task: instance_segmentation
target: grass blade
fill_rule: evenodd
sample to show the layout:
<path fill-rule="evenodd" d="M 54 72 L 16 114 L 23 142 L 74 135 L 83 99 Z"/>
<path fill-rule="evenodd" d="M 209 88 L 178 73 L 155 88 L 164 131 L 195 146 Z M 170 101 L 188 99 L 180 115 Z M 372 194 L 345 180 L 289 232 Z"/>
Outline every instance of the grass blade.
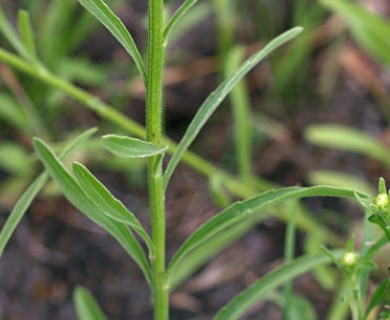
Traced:
<path fill-rule="evenodd" d="M 19 199 L 15 205 L 9 216 L 6 221 L 0 233 L 0 259 L 8 242 L 20 221 L 24 215 L 33 200 L 42 188 L 48 179 L 48 174 L 42 173 L 27 189 Z M 84 142 L 89 138 L 96 132 L 96 128 L 94 128 L 87 131 L 80 135 L 66 147 L 60 156 L 61 159 L 65 158 L 77 148 L 80 144 Z"/>
<path fill-rule="evenodd" d="M 230 206 L 209 220 L 201 226 L 184 242 L 170 262 L 167 274 L 168 282 L 180 261 L 189 253 L 197 247 L 207 241 L 214 236 L 232 226 L 256 214 L 259 209 L 287 200 L 299 199 L 306 197 L 322 196 L 345 197 L 354 198 L 356 193 L 352 190 L 327 186 L 316 186 L 308 188 L 296 187 L 287 187 L 269 191 L 244 201 L 239 201 Z M 367 195 L 359 193 L 363 197 L 368 197 Z"/>
<path fill-rule="evenodd" d="M 145 66 L 140 53 L 131 35 L 126 28 L 122 22 L 112 11 L 106 4 L 103 0 L 78 0 L 82 5 L 102 23 L 119 42 L 125 49 L 134 61 L 142 78 L 146 83 L 146 71 Z"/>
<path fill-rule="evenodd" d="M 183 155 L 194 140 L 204 125 L 224 99 L 241 79 L 254 67 L 270 53 L 282 45 L 295 37 L 302 31 L 302 27 L 296 27 L 284 33 L 279 36 L 266 45 L 263 49 L 256 53 L 246 60 L 236 72 L 226 80 L 212 93 L 208 97 L 202 105 L 193 119 L 172 157 L 165 172 L 164 179 L 165 185 L 166 187 L 173 172 Z"/>
<path fill-rule="evenodd" d="M 322 0 L 321 3 L 328 8 L 340 15 L 347 24 L 354 38 L 360 45 L 360 46 L 377 59 L 390 66 L 390 57 L 388 53 L 390 50 L 390 40 L 389 36 L 390 30 L 390 22 L 383 17 L 373 14 L 362 6 L 356 3 L 352 3 L 351 1 L 331 0 Z"/>
<path fill-rule="evenodd" d="M 390 166 L 390 150 L 378 140 L 361 131 L 344 126 L 331 124 L 324 124 L 322 125 L 312 125 L 307 128 L 304 134 L 307 141 L 314 144 L 321 146 L 339 149 L 342 150 L 355 152 L 375 159 L 381 162 L 386 166 Z"/>
<path fill-rule="evenodd" d="M 170 19 L 167 25 L 164 30 L 164 38 L 167 43 L 171 30 L 172 31 L 175 26 L 184 16 L 198 1 L 199 0 L 185 0 L 183 3 L 177 10 Z"/>
<path fill-rule="evenodd" d="M 243 179 L 251 177 L 252 142 L 252 135 L 250 102 L 249 91 L 244 81 L 240 81 L 230 93 L 230 99 L 232 107 L 234 124 L 233 127 L 234 132 L 233 135 L 234 139 L 235 155 L 236 161 L 238 165 L 240 175 Z M 233 74 L 233 70 L 237 69 L 244 58 L 245 50 L 241 47 L 233 47 L 225 57 L 224 66 L 226 76 Z"/>
<path fill-rule="evenodd" d="M 0 31 L 6 39 L 20 56 L 29 61 L 33 60 L 29 53 L 26 49 L 23 44 L 20 40 L 18 35 L 8 20 L 0 5 Z"/>
<path fill-rule="evenodd" d="M 41 140 L 36 138 L 34 142 L 35 149 L 39 157 L 43 163 L 48 173 L 58 185 L 63 193 L 72 204 L 89 218 L 113 236 L 134 260 L 142 270 L 146 278 L 150 282 L 151 278 L 149 265 L 144 252 L 139 243 L 130 230 L 124 225 L 106 216 L 85 194 L 78 183 L 70 174 L 63 164 L 59 160 L 50 148 Z"/>
<path fill-rule="evenodd" d="M 107 320 L 107 318 L 97 303 L 90 291 L 83 287 L 77 287 L 74 292 L 73 298 L 77 316 L 79 320 Z"/>
<path fill-rule="evenodd" d="M 25 48 L 31 57 L 35 60 L 37 59 L 36 49 L 35 44 L 35 39 L 32 26 L 31 24 L 30 17 L 28 12 L 24 10 L 20 10 L 18 14 L 18 26 L 21 38 Z"/>
<path fill-rule="evenodd" d="M 315 256 L 304 256 L 296 259 L 280 267 L 269 273 L 240 293 L 221 309 L 214 318 L 214 320 L 233 320 L 237 319 L 247 311 L 255 304 L 260 301 L 268 295 L 270 291 L 275 289 L 282 285 L 287 281 L 291 280 L 300 275 L 319 266 L 330 262 L 330 258 L 325 253 Z M 341 257 L 343 253 L 342 249 L 337 251 L 332 251 L 332 254 L 336 257 Z"/>
<path fill-rule="evenodd" d="M 86 167 L 79 163 L 75 162 L 73 165 L 73 172 L 79 184 L 89 199 L 105 214 L 112 219 L 130 226 L 143 239 L 148 246 L 149 251 L 153 254 L 153 245 L 149 236 L 139 221 L 132 212 L 131 212 L 116 198 L 110 192 Z"/>
<path fill-rule="evenodd" d="M 158 155 L 164 154 L 168 149 L 168 147 L 160 148 L 149 142 L 138 139 L 119 135 L 110 134 L 103 136 L 103 145 L 107 150 L 116 155 L 121 157 L 138 158 L 143 158 Z"/>

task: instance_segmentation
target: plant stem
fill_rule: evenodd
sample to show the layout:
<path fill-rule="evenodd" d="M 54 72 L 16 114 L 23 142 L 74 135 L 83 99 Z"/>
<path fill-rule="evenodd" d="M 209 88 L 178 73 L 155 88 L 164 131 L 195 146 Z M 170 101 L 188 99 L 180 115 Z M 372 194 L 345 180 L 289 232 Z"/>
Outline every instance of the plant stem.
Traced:
<path fill-rule="evenodd" d="M 156 254 L 152 258 L 153 280 L 154 286 L 153 290 L 154 300 L 154 316 L 155 320 L 164 320 L 168 319 L 168 288 L 166 284 L 165 247 L 165 190 L 163 180 L 162 155 L 148 158 L 148 177 L 149 197 L 151 213 L 152 237 Z M 147 140 L 156 145 L 161 145 L 162 141 L 162 124 L 163 102 L 162 96 L 163 86 L 164 47 L 163 28 L 163 13 L 164 5 L 163 0 L 149 0 L 148 17 L 149 24 L 148 41 L 148 70 L 146 87 L 146 122 Z"/>

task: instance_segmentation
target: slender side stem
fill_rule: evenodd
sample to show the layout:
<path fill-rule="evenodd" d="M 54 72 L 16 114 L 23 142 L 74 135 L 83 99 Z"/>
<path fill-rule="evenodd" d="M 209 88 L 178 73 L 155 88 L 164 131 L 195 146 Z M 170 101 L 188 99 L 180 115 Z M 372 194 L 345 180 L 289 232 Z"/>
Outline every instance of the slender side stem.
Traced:
<path fill-rule="evenodd" d="M 149 24 L 148 43 L 148 67 L 146 97 L 146 122 L 147 140 L 156 145 L 161 145 L 163 139 L 162 132 L 163 97 L 162 99 L 163 81 L 164 49 L 163 24 L 163 0 L 149 0 L 148 17 Z M 164 320 L 168 319 L 168 287 L 166 283 L 165 248 L 165 190 L 163 180 L 162 155 L 149 158 L 148 163 L 148 182 L 151 213 L 152 239 L 156 249 L 156 253 L 152 260 L 153 278 L 154 286 L 153 290 L 154 300 L 154 316 L 155 320 Z"/>

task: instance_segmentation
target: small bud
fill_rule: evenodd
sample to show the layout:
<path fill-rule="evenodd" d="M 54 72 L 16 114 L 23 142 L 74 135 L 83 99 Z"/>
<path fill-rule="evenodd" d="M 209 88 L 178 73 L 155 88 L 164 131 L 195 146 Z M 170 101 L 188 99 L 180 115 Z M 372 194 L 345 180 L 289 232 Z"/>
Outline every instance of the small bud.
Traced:
<path fill-rule="evenodd" d="M 346 267 L 351 267 L 355 265 L 357 263 L 358 259 L 358 254 L 354 252 L 348 252 L 342 257 L 341 264 Z"/>
<path fill-rule="evenodd" d="M 390 203 L 390 201 L 389 196 L 385 193 L 380 193 L 382 194 L 378 194 L 374 201 L 374 204 L 379 208 L 377 209 L 383 210 L 387 209 Z"/>

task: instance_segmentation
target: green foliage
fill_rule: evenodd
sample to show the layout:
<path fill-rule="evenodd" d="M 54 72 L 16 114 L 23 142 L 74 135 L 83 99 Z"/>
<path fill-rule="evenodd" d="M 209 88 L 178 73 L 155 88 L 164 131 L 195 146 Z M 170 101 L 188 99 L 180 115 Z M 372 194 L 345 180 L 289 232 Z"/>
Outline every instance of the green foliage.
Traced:
<path fill-rule="evenodd" d="M 298 36 L 302 31 L 302 27 L 295 27 L 279 35 L 243 62 L 244 49 L 232 47 L 233 38 L 234 10 L 231 2 L 215 0 L 215 5 L 219 27 L 220 52 L 227 77 L 206 99 L 194 117 L 182 139 L 177 145 L 163 135 L 163 70 L 167 45 L 175 30 L 195 8 L 196 0 L 185 0 L 165 25 L 163 0 L 148 0 L 148 51 L 144 58 L 123 22 L 103 0 L 78 0 L 118 41 L 133 60 L 145 85 L 146 95 L 146 128 L 140 125 L 86 91 L 72 84 L 70 80 L 81 79 L 87 83 L 97 84 L 104 79 L 93 66 L 80 60 L 67 58 L 68 53 L 75 49 L 95 24 L 84 14 L 77 13 L 77 1 L 54 0 L 49 7 L 42 27 L 35 32 L 34 17 L 25 11 L 19 11 L 17 32 L 0 8 L 0 31 L 17 54 L 0 48 L 0 60 L 42 82 L 27 81 L 25 99 L 16 100 L 4 92 L 5 107 L 0 106 L 0 118 L 25 134 L 37 134 L 46 138 L 54 136 L 55 121 L 46 115 L 40 104 L 50 105 L 65 93 L 87 106 L 98 115 L 138 138 L 113 134 L 102 136 L 103 147 L 117 156 L 127 158 L 146 158 L 151 218 L 151 234 L 146 230 L 135 214 L 118 199 L 82 163 L 74 162 L 70 171 L 63 162 L 64 157 L 92 135 L 94 130 L 86 132 L 69 145 L 58 158 L 53 149 L 40 138 L 34 138 L 34 148 L 47 173 L 39 176 L 19 199 L 0 233 L 0 256 L 26 210 L 50 176 L 68 200 L 80 211 L 115 238 L 142 271 L 150 287 L 156 320 L 168 320 L 169 293 L 199 268 L 245 233 L 255 224 L 270 214 L 269 207 L 274 206 L 277 216 L 289 221 L 285 245 L 285 263 L 264 276 L 231 300 L 217 314 L 215 319 L 237 319 L 260 301 L 268 299 L 280 287 L 287 284 L 283 299 L 273 298 L 284 309 L 285 319 L 294 319 L 305 314 L 307 319 L 316 319 L 310 303 L 294 294 L 291 283 L 298 276 L 333 262 L 341 271 L 347 282 L 345 295 L 350 298 L 352 317 L 360 320 L 363 313 L 368 316 L 375 306 L 387 303 L 388 281 L 378 287 L 366 309 L 364 305 L 366 285 L 373 257 L 390 237 L 389 198 L 384 181 L 380 180 L 378 196 L 373 199 L 360 190 L 367 190 L 358 186 L 336 187 L 326 186 L 281 188 L 251 175 L 251 120 L 248 91 L 241 81 L 258 64 L 276 50 Z M 359 252 L 351 236 L 345 250 L 326 250 L 320 254 L 294 258 L 295 228 L 301 228 L 316 236 L 316 246 L 326 235 L 332 239 L 332 233 L 309 216 L 298 200 L 308 197 L 333 197 L 356 198 L 370 213 L 369 221 L 379 225 L 387 236 L 376 241 L 373 246 L 363 245 Z M 166 261 L 165 192 L 170 179 L 181 159 L 208 177 L 214 198 L 224 209 L 203 224 L 187 238 L 167 265 Z M 230 93 L 232 98 L 234 114 L 236 147 L 240 179 L 231 176 L 188 150 L 208 120 Z M 314 144 L 357 152 L 374 158 L 389 166 L 389 151 L 380 142 L 358 131 L 338 126 L 311 126 L 306 132 L 307 139 Z M 309 55 L 311 34 L 303 37 L 290 48 L 286 57 L 273 60 L 273 72 L 280 88 L 285 88 Z M 352 27 L 357 29 L 355 17 L 364 18 L 376 25 L 363 37 L 357 39 L 377 56 L 386 46 L 376 33 L 388 27 L 356 8 L 329 0 L 323 1 L 346 16 Z M 80 320 L 102 320 L 107 319 L 88 290 L 78 287 L 73 294 L 76 311 Z M 13 155 L 14 162 L 0 155 L 0 166 L 12 173 L 20 172 L 30 164 L 25 152 L 16 145 L 1 145 L 4 154 Z M 74 15 L 79 18 L 74 29 L 81 31 L 56 42 L 62 31 L 74 22 Z M 302 19 L 309 2 L 304 0 L 295 7 L 294 22 Z M 173 154 L 165 170 L 162 161 L 166 153 Z M 40 10 L 39 5 L 30 3 L 29 7 L 36 15 Z M 381 43 L 376 46 L 366 39 L 371 36 Z M 246 198 L 231 204 L 232 195 Z M 32 175 L 32 170 L 26 169 L 23 175 Z M 344 177 L 333 177 L 336 183 Z M 312 26 L 310 19 L 307 23 L 309 30 Z"/>
<path fill-rule="evenodd" d="M 74 296 L 73 297 L 77 315 L 79 320 L 107 320 L 107 317 L 105 316 L 92 295 L 86 288 L 81 287 L 77 287 L 74 292 Z"/>
<path fill-rule="evenodd" d="M 383 17 L 381 17 L 370 12 L 361 5 L 345 0 L 322 0 L 321 3 L 341 16 L 348 26 L 348 28 L 357 43 L 364 49 L 379 61 L 388 65 L 390 65 L 390 56 L 388 53 L 390 49 L 390 40 L 388 36 L 390 29 L 390 23 Z"/>

